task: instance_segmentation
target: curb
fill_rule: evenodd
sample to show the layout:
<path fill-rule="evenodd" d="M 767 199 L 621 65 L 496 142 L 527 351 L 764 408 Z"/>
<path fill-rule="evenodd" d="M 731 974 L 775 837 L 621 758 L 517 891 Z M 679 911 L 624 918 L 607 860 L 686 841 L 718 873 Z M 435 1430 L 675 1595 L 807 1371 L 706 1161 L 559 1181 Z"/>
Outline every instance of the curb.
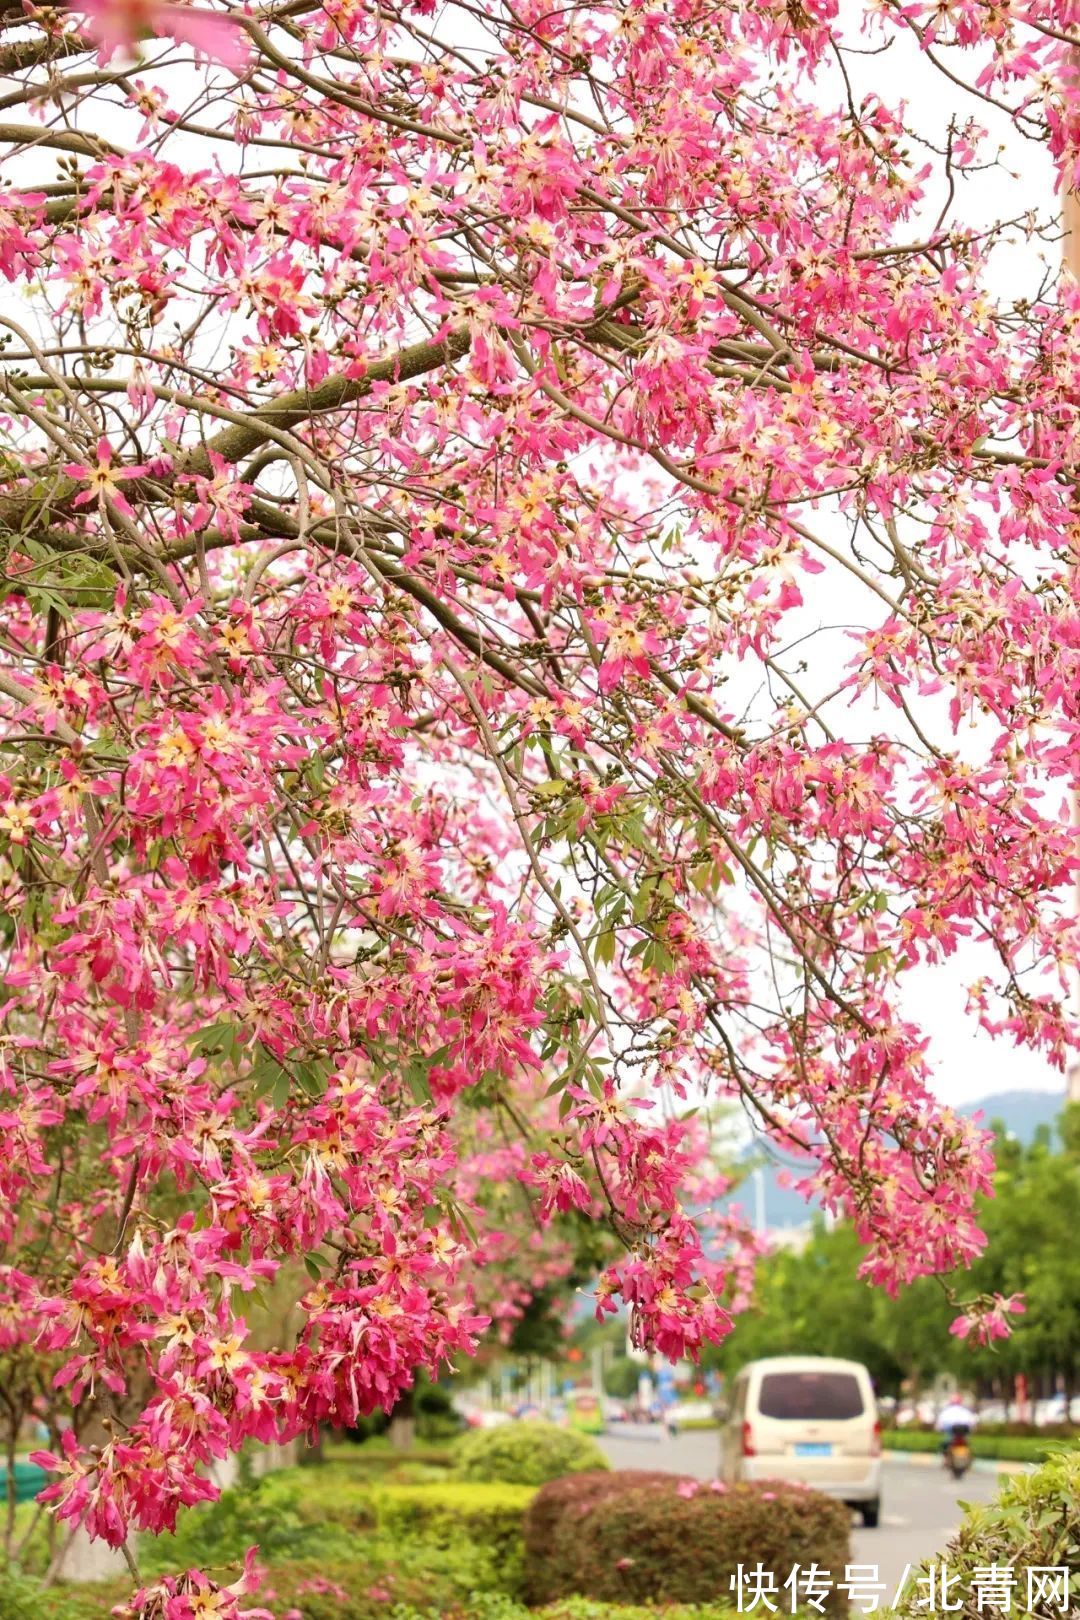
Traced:
<path fill-rule="evenodd" d="M 1032 1472 L 1037 1465 L 1013 1460 L 982 1458 L 974 1458 L 971 1471 L 999 1475 L 1026 1474 Z M 882 1452 L 882 1460 L 893 1460 L 901 1462 L 906 1466 L 942 1468 L 941 1457 L 936 1453 L 909 1452 L 884 1448 Z"/>

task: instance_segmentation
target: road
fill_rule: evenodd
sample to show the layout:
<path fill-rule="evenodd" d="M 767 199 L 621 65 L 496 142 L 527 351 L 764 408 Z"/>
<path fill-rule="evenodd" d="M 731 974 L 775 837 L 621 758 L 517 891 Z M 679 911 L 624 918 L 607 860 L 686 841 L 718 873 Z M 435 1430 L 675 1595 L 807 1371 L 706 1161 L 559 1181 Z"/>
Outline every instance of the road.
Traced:
<path fill-rule="evenodd" d="M 852 1563 L 878 1566 L 880 1579 L 888 1588 L 882 1606 L 886 1608 L 907 1570 L 942 1552 L 963 1516 L 962 1502 L 984 1502 L 995 1495 L 998 1483 L 996 1473 L 972 1471 L 960 1485 L 948 1479 L 941 1469 L 886 1457 L 882 1498 L 882 1520 L 879 1529 L 865 1530 L 853 1515 Z M 657 1469 L 709 1480 L 716 1476 L 720 1435 L 715 1431 L 690 1432 L 671 1439 L 657 1426 L 634 1426 L 624 1433 L 606 1435 L 599 1441 L 614 1467 Z"/>

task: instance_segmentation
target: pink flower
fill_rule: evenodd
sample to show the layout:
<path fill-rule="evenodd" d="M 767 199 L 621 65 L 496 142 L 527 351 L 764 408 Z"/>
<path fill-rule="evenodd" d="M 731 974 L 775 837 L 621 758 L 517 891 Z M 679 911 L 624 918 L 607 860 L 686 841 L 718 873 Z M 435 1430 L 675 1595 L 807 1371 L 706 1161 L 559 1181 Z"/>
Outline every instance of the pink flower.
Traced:
<path fill-rule="evenodd" d="M 68 477 L 87 483 L 90 487 L 74 498 L 73 506 L 82 506 L 103 497 L 111 499 L 118 508 L 129 516 L 133 515 L 132 508 L 119 487 L 121 482 L 143 476 L 149 469 L 145 466 L 122 466 L 114 464 L 112 444 L 103 437 L 98 440 L 96 448 L 97 461 L 93 464 L 67 463 L 62 469 Z"/>
<path fill-rule="evenodd" d="M 246 66 L 250 53 L 248 43 L 239 26 L 228 17 L 206 9 L 170 3 L 166 0 L 79 0 L 74 8 L 86 18 L 88 30 L 100 43 L 99 61 L 106 64 L 119 50 L 133 55 L 133 49 L 145 36 L 166 36 L 193 46 L 198 53 L 239 72 Z"/>
<path fill-rule="evenodd" d="M 1012 1328 L 1007 1318 L 1011 1315 L 1024 1314 L 1026 1307 L 1022 1295 L 1016 1294 L 1006 1297 L 996 1293 L 988 1300 L 978 1301 L 951 1323 L 949 1332 L 962 1340 L 972 1336 L 977 1343 L 984 1345 L 1010 1336 Z"/>

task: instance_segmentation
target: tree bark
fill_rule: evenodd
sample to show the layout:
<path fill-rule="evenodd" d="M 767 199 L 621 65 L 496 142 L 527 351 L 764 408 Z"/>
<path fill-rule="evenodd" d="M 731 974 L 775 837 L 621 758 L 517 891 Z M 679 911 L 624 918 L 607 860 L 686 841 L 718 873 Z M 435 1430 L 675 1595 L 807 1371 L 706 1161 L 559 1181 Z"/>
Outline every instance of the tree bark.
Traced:
<path fill-rule="evenodd" d="M 411 1387 L 401 1394 L 391 1412 L 388 1431 L 390 1442 L 395 1449 L 406 1450 L 412 1446 L 415 1438 L 415 1414 L 414 1391 Z"/>

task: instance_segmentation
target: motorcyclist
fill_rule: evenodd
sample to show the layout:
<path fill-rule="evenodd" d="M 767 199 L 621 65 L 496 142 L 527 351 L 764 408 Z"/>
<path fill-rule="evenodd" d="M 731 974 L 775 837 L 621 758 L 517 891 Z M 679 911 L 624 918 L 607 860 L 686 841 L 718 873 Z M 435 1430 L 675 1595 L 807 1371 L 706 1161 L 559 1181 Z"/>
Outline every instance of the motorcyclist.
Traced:
<path fill-rule="evenodd" d="M 941 1453 L 945 1455 L 955 1439 L 964 1438 L 977 1426 L 978 1420 L 976 1412 L 959 1395 L 950 1399 L 937 1415 L 935 1427 L 942 1436 Z"/>

